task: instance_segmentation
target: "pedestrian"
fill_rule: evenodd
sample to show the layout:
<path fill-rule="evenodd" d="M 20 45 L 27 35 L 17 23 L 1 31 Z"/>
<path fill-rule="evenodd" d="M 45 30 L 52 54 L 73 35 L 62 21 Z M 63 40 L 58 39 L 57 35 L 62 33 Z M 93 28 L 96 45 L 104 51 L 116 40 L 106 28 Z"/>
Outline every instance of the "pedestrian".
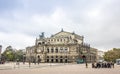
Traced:
<path fill-rule="evenodd" d="M 92 68 L 95 68 L 95 63 L 93 61 L 92 66 Z"/>
<path fill-rule="evenodd" d="M 111 62 L 111 65 L 113 69 L 114 67 L 114 62 Z"/>
<path fill-rule="evenodd" d="M 104 68 L 104 63 L 102 63 L 102 68 Z"/>
<path fill-rule="evenodd" d="M 29 62 L 29 68 L 31 64 L 31 63 L 30 59 Z"/>
<path fill-rule="evenodd" d="M 88 63 L 86 61 L 86 68 L 88 68 Z"/>
<path fill-rule="evenodd" d="M 36 59 L 34 59 L 34 63 L 36 66 Z"/>
<path fill-rule="evenodd" d="M 107 68 L 111 68 L 111 65 L 108 61 L 107 66 Z"/>

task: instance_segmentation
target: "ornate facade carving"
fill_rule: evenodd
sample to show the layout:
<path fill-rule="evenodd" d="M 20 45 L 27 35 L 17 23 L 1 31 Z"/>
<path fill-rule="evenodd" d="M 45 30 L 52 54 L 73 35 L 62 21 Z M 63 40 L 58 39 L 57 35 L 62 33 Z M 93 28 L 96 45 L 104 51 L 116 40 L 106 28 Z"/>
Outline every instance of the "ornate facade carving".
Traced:
<path fill-rule="evenodd" d="M 55 34 L 48 38 L 44 37 L 44 33 L 43 32 L 41 36 L 40 34 L 40 37 L 36 39 L 35 44 L 35 45 L 31 47 L 27 47 L 26 50 L 26 54 L 27 60 L 31 59 L 33 61 L 38 59 L 38 55 L 41 60 L 40 62 L 53 62 L 60 63 L 67 62 L 65 63 L 70 62 L 76 62 L 78 58 L 79 59 L 82 58 L 83 55 L 86 56 L 87 61 L 90 62 L 91 60 L 90 58 L 89 60 L 90 50 L 90 46 L 89 44 L 85 44 L 84 41 L 84 37 L 76 34 L 74 33 L 67 32 L 62 30 L 62 31 Z"/>

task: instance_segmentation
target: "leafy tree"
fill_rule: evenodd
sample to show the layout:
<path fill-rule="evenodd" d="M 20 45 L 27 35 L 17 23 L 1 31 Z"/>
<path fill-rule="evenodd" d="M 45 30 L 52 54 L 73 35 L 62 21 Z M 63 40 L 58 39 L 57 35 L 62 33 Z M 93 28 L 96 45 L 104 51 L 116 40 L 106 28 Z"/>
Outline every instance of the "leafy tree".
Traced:
<path fill-rule="evenodd" d="M 2 55 L 4 56 L 7 61 L 13 61 L 15 57 L 14 56 L 14 51 L 11 46 L 8 46 L 5 51 L 4 51 Z"/>
<path fill-rule="evenodd" d="M 22 50 L 18 50 L 18 52 L 17 50 L 15 56 L 16 58 L 14 59 L 19 59 L 19 61 L 23 61 L 23 57 L 24 53 L 23 54 Z"/>
<path fill-rule="evenodd" d="M 115 60 L 120 58 L 120 49 L 118 48 L 113 48 L 113 49 L 106 52 L 105 51 L 104 57 L 105 61 L 111 61 L 115 62 Z"/>
<path fill-rule="evenodd" d="M 15 50 L 10 46 L 8 46 L 5 51 L 4 51 L 2 55 L 4 56 L 5 60 L 10 61 L 16 61 L 18 58 L 20 62 L 21 61 L 23 60 L 23 54 L 22 50 Z"/>

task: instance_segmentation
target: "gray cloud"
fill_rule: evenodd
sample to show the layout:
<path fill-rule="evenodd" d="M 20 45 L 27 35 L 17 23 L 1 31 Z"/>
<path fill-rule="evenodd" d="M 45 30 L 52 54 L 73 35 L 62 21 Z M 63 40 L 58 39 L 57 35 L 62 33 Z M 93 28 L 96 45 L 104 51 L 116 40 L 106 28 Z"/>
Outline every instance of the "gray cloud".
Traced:
<path fill-rule="evenodd" d="M 17 0 L 15 1 L 13 0 L 13 4 L 12 2 L 7 2 L 9 3 L 4 2 L 5 5 L 3 7 L 1 4 L 0 8 L 1 12 L 0 16 L 0 31 L 1 39 L 2 41 L 6 36 L 11 37 L 10 33 L 13 36 L 18 37 L 17 34 L 21 34 L 19 35 L 23 37 L 25 36 L 26 42 L 29 42 L 30 38 L 34 43 L 35 38 L 42 32 L 45 32 L 46 36 L 51 36 L 49 35 L 54 34 L 60 31 L 61 28 L 65 28 L 63 29 L 71 32 L 76 31 L 74 32 L 80 35 L 84 35 L 85 37 L 85 42 L 90 43 L 92 47 L 96 47 L 96 48 L 105 50 L 110 49 L 114 47 L 119 47 L 120 45 L 119 40 L 120 42 L 120 37 L 119 33 L 120 29 L 119 30 L 120 24 L 119 26 L 120 20 L 119 22 L 120 18 L 120 1 L 118 0 L 98 0 L 100 1 L 92 0 L 62 0 L 58 1 L 54 0 L 20 0 L 22 1 Z M 13 38 L 13 42 L 15 43 L 8 42 L 15 46 L 17 46 L 23 48 L 28 45 L 29 46 L 30 44 L 23 44 L 22 40 L 20 41 L 16 39 L 14 40 Z M 6 45 L 7 41 L 3 43 L 1 40 L 1 43 L 1 44 Z M 29 40 L 27 38 L 28 36 Z"/>

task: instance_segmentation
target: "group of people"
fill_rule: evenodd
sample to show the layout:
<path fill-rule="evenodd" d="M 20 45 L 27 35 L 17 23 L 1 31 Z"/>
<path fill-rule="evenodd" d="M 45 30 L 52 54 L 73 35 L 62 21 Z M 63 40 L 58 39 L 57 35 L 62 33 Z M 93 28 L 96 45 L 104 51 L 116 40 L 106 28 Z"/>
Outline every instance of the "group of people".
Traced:
<path fill-rule="evenodd" d="M 112 62 L 100 62 L 94 63 L 93 61 L 92 66 L 92 68 L 114 68 L 114 63 Z"/>

